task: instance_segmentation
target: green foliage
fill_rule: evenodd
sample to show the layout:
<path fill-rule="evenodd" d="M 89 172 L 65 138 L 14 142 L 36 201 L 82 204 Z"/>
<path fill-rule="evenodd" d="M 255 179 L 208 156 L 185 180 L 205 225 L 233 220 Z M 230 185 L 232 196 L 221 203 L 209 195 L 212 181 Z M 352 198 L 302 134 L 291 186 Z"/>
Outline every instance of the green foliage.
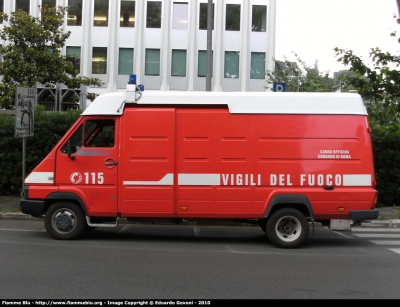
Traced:
<path fill-rule="evenodd" d="M 63 83 L 72 88 L 79 88 L 80 84 L 98 86 L 102 84 L 101 80 L 97 78 L 79 77 L 75 77 L 68 73 L 73 71 L 73 64 L 67 60 L 65 56 L 61 55 L 61 48 L 65 46 L 65 42 L 70 37 L 70 32 L 63 33 L 62 27 L 63 23 L 63 18 L 68 8 L 59 6 L 51 8 L 45 6 L 40 9 L 41 13 L 41 17 L 35 17 L 30 15 L 23 11 L 12 12 L 10 17 L 5 13 L 2 18 L 10 25 L 5 25 L 0 32 L 0 38 L 8 43 L 0 47 L 3 60 L 0 64 L 0 75 L 3 75 L 2 83 L 0 83 L 0 105 L 6 108 L 13 108 L 15 99 L 15 91 L 17 86 L 23 86 L 34 87 L 38 82 L 47 86 L 52 87 L 57 83 Z"/>
<path fill-rule="evenodd" d="M 26 146 L 25 169 L 27 175 L 41 162 L 71 126 L 77 119 L 82 111 L 78 110 L 69 110 L 63 113 L 57 112 L 45 112 L 44 106 L 38 105 L 35 110 L 34 127 L 34 137 L 26 137 Z M 17 194 L 21 191 L 22 183 L 22 138 L 14 138 L 14 116 L 2 114 L 0 114 L 0 148 L 4 148 L 0 152 L 0 190 L 6 191 Z"/>
<path fill-rule="evenodd" d="M 350 84 L 356 88 L 358 93 L 363 97 L 364 101 L 373 102 L 380 101 L 385 102 L 386 106 L 392 105 L 396 106 L 396 112 L 400 112 L 400 71 L 398 70 L 400 63 L 400 55 L 393 55 L 388 52 L 382 52 L 380 48 L 371 48 L 370 57 L 373 64 L 372 68 L 368 67 L 362 60 L 361 58 L 354 54 L 352 50 L 336 48 L 333 49 L 336 53 L 337 61 L 349 66 L 349 70 L 354 73 L 346 77 L 346 82 Z M 389 34 L 392 36 L 396 37 L 396 31 Z M 400 19 L 396 19 L 397 24 L 400 24 Z"/>
<path fill-rule="evenodd" d="M 334 78 L 329 77 L 329 72 L 322 72 L 319 70 L 317 61 L 313 66 L 309 66 L 296 54 L 294 54 L 296 58 L 296 62 L 291 62 L 285 57 L 283 62 L 274 59 L 275 65 L 275 71 L 266 71 L 267 77 L 267 83 L 272 84 L 275 82 L 286 82 L 286 91 L 291 92 L 332 92 L 335 85 L 340 84 L 342 77 Z M 265 88 L 269 89 L 273 87 L 267 85 Z"/>
<path fill-rule="evenodd" d="M 335 48 L 336 55 L 338 61 L 348 66 L 351 74 L 347 74 L 345 80 L 346 84 L 353 86 L 362 97 L 367 107 L 372 133 L 372 137 L 374 153 L 374 160 L 377 183 L 377 189 L 379 193 L 378 206 L 385 206 L 400 205 L 400 103 L 400 74 L 399 69 L 400 59 L 399 55 L 393 55 L 388 52 L 383 52 L 378 48 L 371 48 L 370 57 L 372 61 L 372 67 L 368 67 L 361 58 L 354 54 L 352 50 Z M 394 37 L 396 36 L 396 31 L 389 34 Z M 397 24 L 400 24 L 400 19 L 397 19 Z"/>

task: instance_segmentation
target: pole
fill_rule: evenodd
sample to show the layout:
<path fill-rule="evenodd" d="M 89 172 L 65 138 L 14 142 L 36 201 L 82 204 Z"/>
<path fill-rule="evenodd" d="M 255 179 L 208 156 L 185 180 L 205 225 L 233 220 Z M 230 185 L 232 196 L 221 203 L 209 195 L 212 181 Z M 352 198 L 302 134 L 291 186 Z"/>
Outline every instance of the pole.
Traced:
<path fill-rule="evenodd" d="M 212 25 L 213 9 L 212 4 L 213 6 L 212 0 L 208 0 L 207 13 L 207 59 L 206 80 L 206 91 L 211 91 L 211 79 L 212 73 L 211 75 L 212 69 Z"/>
<path fill-rule="evenodd" d="M 21 193 L 22 197 L 25 197 L 24 192 L 25 173 L 25 153 L 26 143 L 26 139 L 24 136 L 22 139 L 23 143 L 22 150 L 22 191 Z"/>

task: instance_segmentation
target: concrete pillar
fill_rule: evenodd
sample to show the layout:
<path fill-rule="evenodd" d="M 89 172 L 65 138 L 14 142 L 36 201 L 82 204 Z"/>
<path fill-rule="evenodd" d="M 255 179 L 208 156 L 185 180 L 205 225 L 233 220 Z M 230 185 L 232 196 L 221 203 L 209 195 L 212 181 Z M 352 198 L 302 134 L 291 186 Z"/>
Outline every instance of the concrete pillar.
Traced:
<path fill-rule="evenodd" d="M 241 33 L 242 38 L 241 42 L 240 63 L 240 70 L 239 72 L 241 84 L 241 91 L 244 92 L 248 91 L 249 73 L 250 60 L 249 55 L 249 47 L 250 43 L 249 39 L 250 35 L 250 21 L 251 5 L 250 1 L 243 1 L 242 6 L 243 7 L 242 12 L 243 19 Z"/>
<path fill-rule="evenodd" d="M 81 52 L 82 56 L 81 63 L 81 75 L 91 77 L 91 66 L 92 46 L 91 35 L 92 23 L 92 17 L 91 17 L 93 13 L 92 9 L 93 5 L 92 1 L 83 1 L 82 6 L 82 26 L 83 33 L 81 47 Z"/>
<path fill-rule="evenodd" d="M 167 0 L 163 1 L 162 26 L 162 45 L 160 59 L 161 63 L 160 64 L 161 89 L 165 91 L 169 90 L 169 76 L 170 58 L 169 53 L 170 55 L 169 40 L 170 27 L 171 5 L 171 0 Z"/>
<path fill-rule="evenodd" d="M 118 14 L 120 1 L 110 1 L 109 3 L 110 7 L 109 20 L 110 40 L 108 46 L 109 53 L 108 56 L 108 84 L 107 89 L 109 92 L 116 91 L 116 80 L 118 65 L 118 35 L 119 21 Z"/>
<path fill-rule="evenodd" d="M 136 14 L 135 19 L 136 19 L 135 23 L 136 31 L 136 39 L 134 53 L 134 72 L 137 76 L 137 80 L 139 84 L 143 83 L 144 71 L 144 48 L 143 39 L 144 27 L 146 26 L 145 7 L 145 0 L 136 0 Z"/>
<path fill-rule="evenodd" d="M 270 0 L 269 3 L 269 7 L 267 7 L 268 11 L 268 40 L 266 66 L 266 70 L 268 70 L 273 71 L 275 68 L 275 64 L 273 60 L 275 56 L 275 48 L 276 16 L 276 0 Z M 266 91 L 271 91 L 271 89 L 267 89 Z"/>
<path fill-rule="evenodd" d="M 223 67 L 224 59 L 223 38 L 224 26 L 223 22 L 224 20 L 225 0 L 218 0 L 215 4 L 215 38 L 214 59 L 214 70 L 213 74 L 214 78 L 214 87 L 213 91 L 217 92 L 222 91 Z"/>

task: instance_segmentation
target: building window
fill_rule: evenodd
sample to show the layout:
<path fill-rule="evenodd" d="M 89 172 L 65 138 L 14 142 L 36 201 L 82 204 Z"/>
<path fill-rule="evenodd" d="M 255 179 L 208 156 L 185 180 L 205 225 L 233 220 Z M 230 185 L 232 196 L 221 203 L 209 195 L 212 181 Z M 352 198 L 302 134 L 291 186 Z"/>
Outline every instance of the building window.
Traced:
<path fill-rule="evenodd" d="M 160 74 L 160 49 L 146 49 L 145 54 L 145 75 L 152 76 L 159 76 Z"/>
<path fill-rule="evenodd" d="M 132 48 L 120 48 L 119 51 L 118 73 L 118 75 L 128 75 L 133 73 L 133 65 L 134 49 Z"/>
<path fill-rule="evenodd" d="M 67 46 L 66 49 L 66 54 L 67 60 L 71 61 L 73 63 L 75 71 L 74 73 L 76 73 L 73 75 L 76 75 L 80 73 L 80 65 L 81 51 L 81 47 L 77 46 Z"/>
<path fill-rule="evenodd" d="M 107 72 L 107 47 L 93 47 L 92 62 L 92 74 L 106 74 Z"/>
<path fill-rule="evenodd" d="M 186 77 L 186 50 L 182 50 L 174 49 L 172 51 L 171 71 L 171 76 Z"/>
<path fill-rule="evenodd" d="M 0 15 L 2 16 L 4 13 L 4 0 L 0 0 Z M 0 24 L 4 23 L 3 22 L 2 17 L 0 20 Z"/>
<path fill-rule="evenodd" d="M 30 10 L 30 0 L 16 0 L 15 4 L 16 6 L 15 11 L 21 10 L 29 14 Z"/>
<path fill-rule="evenodd" d="M 251 55 L 251 64 L 250 79 L 264 79 L 265 77 L 265 53 L 259 52 L 252 52 Z"/>
<path fill-rule="evenodd" d="M 207 71 L 207 51 L 205 50 L 199 50 L 198 55 L 198 77 L 206 77 Z M 213 73 L 213 53 L 212 51 L 211 66 L 212 67 L 211 76 Z"/>
<path fill-rule="evenodd" d="M 225 51 L 225 57 L 224 74 L 224 78 L 239 78 L 239 52 L 235 51 Z"/>
<path fill-rule="evenodd" d="M 149 28 L 161 28 L 161 21 L 162 5 L 161 1 L 148 1 L 147 4 L 147 10 L 146 27 Z"/>
<path fill-rule="evenodd" d="M 135 27 L 135 1 L 129 0 L 122 0 L 121 2 L 120 17 L 120 27 Z"/>
<path fill-rule="evenodd" d="M 81 26 L 82 24 L 82 0 L 68 0 L 68 10 L 67 25 L 70 26 Z"/>
<path fill-rule="evenodd" d="M 226 4 L 226 25 L 225 30 L 230 31 L 240 31 L 240 11 L 241 5 L 239 4 Z"/>
<path fill-rule="evenodd" d="M 42 0 L 42 7 L 46 5 L 50 8 L 54 8 L 56 5 L 56 0 Z"/>
<path fill-rule="evenodd" d="M 188 3 L 173 3 L 173 9 L 172 28 L 175 29 L 187 29 L 188 27 Z"/>
<path fill-rule="evenodd" d="M 107 27 L 108 25 L 108 13 L 109 1 L 107 0 L 95 0 L 94 3 L 94 15 L 93 26 Z"/>
<path fill-rule="evenodd" d="M 208 10 L 208 3 L 200 3 L 200 7 L 199 24 L 199 29 L 202 30 L 207 30 L 207 22 Z M 214 4 L 212 4 L 212 29 L 214 29 Z"/>
<path fill-rule="evenodd" d="M 266 32 L 266 22 L 267 6 L 265 5 L 253 5 L 252 8 L 252 31 L 255 32 Z"/>

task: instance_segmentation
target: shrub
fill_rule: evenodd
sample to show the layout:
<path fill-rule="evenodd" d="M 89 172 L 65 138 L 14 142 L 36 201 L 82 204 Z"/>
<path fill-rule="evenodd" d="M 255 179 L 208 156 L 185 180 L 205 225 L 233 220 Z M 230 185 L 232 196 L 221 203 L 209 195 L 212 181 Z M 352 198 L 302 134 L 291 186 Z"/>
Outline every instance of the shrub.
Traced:
<path fill-rule="evenodd" d="M 44 106 L 38 105 L 35 110 L 34 119 L 34 136 L 26 138 L 25 171 L 25 175 L 29 174 L 46 156 L 81 114 L 82 110 L 69 110 L 65 112 L 46 112 Z M 3 148 L 0 152 L 0 193 L 5 194 L 19 194 L 22 189 L 22 138 L 14 138 L 14 116 L 2 114 L 0 114 L 0 148 Z"/>

